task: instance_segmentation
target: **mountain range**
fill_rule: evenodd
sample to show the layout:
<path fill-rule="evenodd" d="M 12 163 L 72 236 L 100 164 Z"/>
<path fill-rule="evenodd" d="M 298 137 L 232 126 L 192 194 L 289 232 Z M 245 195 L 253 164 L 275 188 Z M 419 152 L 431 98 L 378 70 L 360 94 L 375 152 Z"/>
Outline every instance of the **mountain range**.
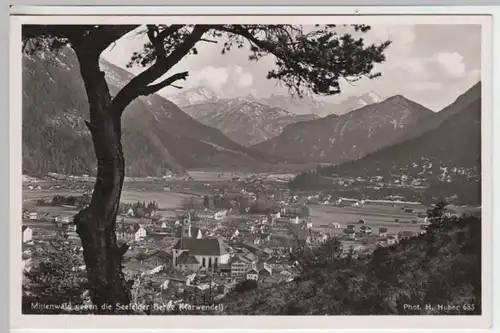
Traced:
<path fill-rule="evenodd" d="M 255 150 L 287 159 L 310 161 L 321 163 L 339 164 L 349 161 L 358 159 L 368 154 L 407 139 L 410 133 L 416 133 L 428 117 L 433 117 L 435 113 L 421 105 L 399 95 L 388 98 L 378 103 L 368 105 L 340 116 L 332 115 L 322 118 L 305 122 L 300 122 L 287 126 L 279 136 L 253 146 Z"/>
<path fill-rule="evenodd" d="M 312 108 L 302 109 L 302 116 L 284 107 L 272 106 L 270 101 L 289 101 L 295 98 L 277 95 L 265 100 L 253 97 L 222 99 L 208 89 L 200 87 L 188 94 L 180 94 L 170 101 L 156 94 L 134 100 L 127 108 L 122 119 L 123 131 L 123 143 L 127 176 L 151 176 L 165 174 L 168 170 L 180 173 L 193 168 L 250 168 L 284 162 L 297 164 L 322 163 L 336 165 L 322 169 L 318 176 L 327 177 L 338 175 L 389 175 L 397 172 L 420 175 L 430 171 L 436 181 L 449 183 L 450 175 L 459 175 L 477 183 L 477 176 L 480 172 L 480 120 L 481 84 L 477 83 L 451 105 L 436 113 L 400 95 L 381 100 L 375 92 L 348 99 L 336 110 L 340 115 L 331 114 L 323 118 L 316 116 L 319 111 Z M 84 122 L 88 117 L 87 98 L 75 55 L 67 48 L 56 56 L 43 54 L 23 57 L 23 122 L 22 135 L 23 175 L 42 176 L 50 172 L 79 175 L 96 173 L 93 143 Z M 134 76 L 127 71 L 104 60 L 100 63 L 113 96 Z"/>
<path fill-rule="evenodd" d="M 284 110 L 292 115 L 304 115 L 310 117 L 315 114 L 318 118 L 333 115 L 342 115 L 367 105 L 381 102 L 384 99 L 373 90 L 358 96 L 352 96 L 338 103 L 332 103 L 307 95 L 300 97 L 287 94 L 272 94 L 266 97 L 257 97 L 251 94 L 244 97 L 239 97 L 239 99 L 243 99 L 278 109 Z M 221 98 L 214 92 L 208 88 L 203 86 L 199 86 L 185 90 L 173 95 L 168 96 L 168 99 L 177 105 L 182 108 L 208 103 L 212 103 L 230 99 L 231 98 Z"/>
<path fill-rule="evenodd" d="M 65 49 L 56 56 L 42 54 L 23 57 L 23 107 L 23 174 L 42 176 L 49 172 L 57 172 L 67 174 L 94 174 L 96 170 L 95 158 L 90 134 L 83 121 L 88 118 L 88 106 L 84 87 L 76 57 L 70 49 Z M 163 175 L 168 169 L 181 174 L 186 168 L 218 167 L 233 167 L 273 163 L 273 158 L 244 147 L 231 140 L 218 130 L 200 123 L 189 116 L 173 103 L 155 94 L 150 96 L 136 99 L 126 108 L 122 121 L 123 129 L 122 133 L 127 176 Z M 134 76 L 130 73 L 102 59 L 101 68 L 106 74 L 112 96 Z"/>
<path fill-rule="evenodd" d="M 329 172 L 342 175 L 379 175 L 387 177 L 394 174 L 405 174 L 414 177 L 428 177 L 433 175 L 442 178 L 455 169 L 463 169 L 463 173 L 472 176 L 480 174 L 481 158 L 481 83 L 477 83 L 450 105 L 429 119 L 422 127 L 424 131 L 421 135 L 370 154 L 358 160 L 331 168 Z"/>
<path fill-rule="evenodd" d="M 209 89 L 195 88 L 193 92 L 191 89 L 182 95 L 185 98 L 179 99 L 182 102 L 191 102 L 191 104 L 182 106 L 182 110 L 198 121 L 204 124 L 218 129 L 232 140 L 242 145 L 247 146 L 253 145 L 275 137 L 281 133 L 284 127 L 297 122 L 310 120 L 319 118 L 313 114 L 296 115 L 282 109 L 270 106 L 251 99 L 244 98 L 218 99 L 214 93 L 209 93 Z M 204 101 L 200 101 L 200 96 L 210 96 L 210 98 Z M 202 95 L 198 92 L 206 93 Z"/>
<path fill-rule="evenodd" d="M 220 130 L 233 141 L 245 146 L 251 146 L 271 139 L 281 134 L 286 126 L 300 122 L 318 119 L 327 116 L 333 118 L 337 115 L 343 115 L 367 105 L 381 102 L 382 98 L 372 91 L 359 96 L 352 96 L 338 104 L 332 104 L 320 101 L 309 96 L 300 98 L 288 95 L 272 95 L 266 98 L 261 98 L 250 95 L 244 98 L 240 97 L 232 98 L 220 98 L 216 93 L 205 87 L 201 86 L 184 90 L 168 98 L 178 105 L 190 116 L 204 124 Z"/>
<path fill-rule="evenodd" d="M 481 83 L 479 82 L 455 100 L 452 104 L 421 122 L 418 131 L 408 132 L 406 140 L 369 154 L 359 159 L 339 165 L 322 168 L 315 172 L 304 173 L 298 176 L 292 181 L 291 186 L 297 188 L 306 189 L 331 187 L 332 181 L 335 177 L 359 177 L 366 178 L 381 177 L 385 182 L 406 179 L 422 185 L 426 188 L 424 194 L 433 202 L 444 197 L 456 197 L 457 202 L 461 204 L 481 204 Z"/>
<path fill-rule="evenodd" d="M 331 106 L 329 103 L 307 95 L 300 97 L 287 94 L 271 94 L 271 96 L 259 98 L 252 96 L 250 98 L 263 104 L 282 109 L 294 114 L 299 115 L 314 114 L 320 117 L 330 113 Z"/>

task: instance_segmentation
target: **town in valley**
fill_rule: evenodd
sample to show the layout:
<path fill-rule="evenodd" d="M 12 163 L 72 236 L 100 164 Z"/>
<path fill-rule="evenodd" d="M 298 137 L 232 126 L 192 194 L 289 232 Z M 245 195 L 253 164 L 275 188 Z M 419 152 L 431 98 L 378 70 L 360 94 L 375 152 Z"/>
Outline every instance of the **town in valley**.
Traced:
<path fill-rule="evenodd" d="M 304 246 L 315 247 L 332 238 L 338 238 L 346 255 L 351 251 L 356 255 L 367 253 L 379 247 L 392 246 L 402 239 L 424 234 L 429 223 L 426 211 L 431 207 L 418 202 L 407 201 L 402 197 L 391 196 L 384 199 L 356 199 L 336 196 L 326 192 L 292 191 L 286 186 L 292 174 L 247 174 L 239 172 L 221 172 L 193 171 L 186 178 L 170 175 L 160 178 L 132 178 L 126 180 L 116 227 L 117 240 L 131 245 L 125 256 L 124 273 L 133 276 L 138 274 L 148 276 L 166 305 L 161 309 L 157 306 L 158 312 L 165 312 L 165 307 L 186 303 L 186 289 L 197 289 L 199 294 L 210 293 L 216 299 L 221 299 L 242 281 L 251 280 L 264 284 L 277 284 L 293 281 L 296 271 L 290 252 Z M 82 251 L 73 216 L 89 202 L 93 184 L 89 177 L 74 177 L 52 174 L 43 180 L 25 176 L 24 188 L 22 237 L 23 247 L 23 269 L 27 270 L 43 258 L 37 257 L 37 248 L 47 246 L 53 238 L 59 238 L 73 245 L 76 251 Z M 368 180 L 347 178 L 338 181 L 351 185 L 362 180 L 367 184 L 397 188 L 413 186 L 400 181 L 384 184 L 380 176 Z M 459 216 L 465 213 L 479 214 L 476 207 L 448 205 L 446 214 Z M 81 265 L 75 269 L 85 270 L 83 259 Z"/>

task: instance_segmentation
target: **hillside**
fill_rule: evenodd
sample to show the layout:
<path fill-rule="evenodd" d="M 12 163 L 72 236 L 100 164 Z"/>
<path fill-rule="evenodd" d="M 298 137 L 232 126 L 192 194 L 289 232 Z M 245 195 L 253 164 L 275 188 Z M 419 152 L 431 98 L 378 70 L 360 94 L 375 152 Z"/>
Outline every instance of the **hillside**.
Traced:
<path fill-rule="evenodd" d="M 201 102 L 182 107 L 185 112 L 195 119 L 204 124 L 218 129 L 235 142 L 245 146 L 249 146 L 275 137 L 279 135 L 287 125 L 302 121 L 319 118 L 314 114 L 296 115 L 281 109 L 243 98 L 234 98 L 232 99 L 218 99 L 217 101 Z"/>
<path fill-rule="evenodd" d="M 66 49 L 57 56 L 42 54 L 36 57 L 23 57 L 23 174 L 40 176 L 50 172 L 79 175 L 95 173 L 95 159 L 90 135 L 84 124 L 84 119 L 88 119 L 88 108 L 85 90 L 80 75 L 77 60 L 70 50 Z M 157 95 L 152 95 L 147 97 L 136 99 L 127 108 L 122 119 L 123 129 L 123 143 L 127 176 L 163 175 L 168 169 L 181 174 L 186 168 L 229 167 L 266 164 L 273 159 L 248 149 L 230 140 L 218 130 L 199 123 L 187 115 L 176 105 Z M 103 60 L 101 65 L 113 95 L 130 79 L 132 74 Z"/>
<path fill-rule="evenodd" d="M 303 264 L 300 275 L 294 281 L 270 286 L 260 283 L 252 290 L 234 291 L 223 299 L 225 314 L 230 315 L 478 315 L 482 313 L 481 280 L 481 219 L 469 216 L 460 218 L 437 218 L 432 225 L 427 228 L 427 234 L 401 240 L 399 244 L 388 247 L 380 247 L 370 255 L 355 257 L 338 257 L 338 246 L 334 238 L 316 249 L 298 252 L 293 258 Z M 457 309 L 443 310 L 426 308 L 426 304 L 453 306 Z M 415 309 L 405 308 L 405 304 L 420 305 Z"/>
<path fill-rule="evenodd" d="M 435 113 L 433 117 L 429 117 L 425 122 L 423 122 L 419 128 L 415 128 L 415 130 L 410 132 L 406 134 L 406 139 L 414 138 L 428 131 L 435 129 L 441 125 L 445 121 L 454 115 L 461 112 L 466 108 L 473 102 L 481 99 L 481 82 L 478 82 L 461 95 L 454 101 L 449 105 L 438 112 Z"/>
<path fill-rule="evenodd" d="M 369 105 L 340 116 L 331 115 L 327 117 L 309 121 L 297 123 L 287 126 L 279 136 L 251 147 L 254 149 L 275 156 L 279 156 L 283 158 L 322 163 L 338 164 L 358 159 L 368 154 L 394 144 L 404 139 L 407 134 L 418 129 L 427 118 L 433 116 L 433 112 L 419 104 L 409 100 L 402 96 L 395 96 L 378 103 Z"/>
<path fill-rule="evenodd" d="M 326 187 L 332 183 L 332 178 L 337 176 L 346 177 L 362 177 L 366 179 L 376 177 L 382 177 L 384 184 L 404 179 L 403 183 L 427 186 L 426 193 L 434 199 L 445 196 L 458 196 L 462 202 L 473 204 L 480 204 L 481 144 L 481 102 L 480 85 L 476 85 L 437 115 L 440 118 L 434 118 L 421 127 L 428 130 L 419 136 L 386 148 L 357 160 L 337 166 L 323 168 L 317 173 L 301 174 L 290 185 L 295 188 Z"/>

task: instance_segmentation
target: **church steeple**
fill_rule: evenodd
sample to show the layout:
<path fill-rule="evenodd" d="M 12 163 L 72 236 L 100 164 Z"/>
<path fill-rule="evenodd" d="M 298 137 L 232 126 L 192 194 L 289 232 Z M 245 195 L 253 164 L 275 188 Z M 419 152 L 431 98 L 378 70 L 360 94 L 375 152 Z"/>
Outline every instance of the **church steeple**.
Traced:
<path fill-rule="evenodd" d="M 190 212 L 187 212 L 187 215 L 184 217 L 182 227 L 182 237 L 185 238 L 190 238 L 192 237 L 191 232 L 191 216 Z"/>

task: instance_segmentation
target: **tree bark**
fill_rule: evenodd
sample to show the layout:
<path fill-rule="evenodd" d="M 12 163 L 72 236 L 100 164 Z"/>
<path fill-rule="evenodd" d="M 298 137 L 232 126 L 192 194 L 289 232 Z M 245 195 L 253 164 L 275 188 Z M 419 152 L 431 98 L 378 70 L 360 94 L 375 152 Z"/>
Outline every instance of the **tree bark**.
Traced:
<path fill-rule="evenodd" d="M 116 312 L 117 304 L 130 304 L 130 288 L 125 280 L 122 270 L 122 259 L 127 247 L 118 247 L 115 229 L 118 209 L 124 177 L 124 160 L 121 141 L 121 116 L 110 110 L 111 98 L 104 74 L 99 67 L 99 54 L 84 48 L 74 48 L 79 60 L 81 74 L 86 88 L 87 96 L 89 102 L 90 120 L 87 125 L 91 133 L 97 160 L 97 175 L 90 205 L 79 212 L 75 217 L 74 221 L 77 227 L 77 232 L 81 239 L 86 267 L 90 294 L 93 304 L 97 306 L 97 313 L 111 313 Z"/>

